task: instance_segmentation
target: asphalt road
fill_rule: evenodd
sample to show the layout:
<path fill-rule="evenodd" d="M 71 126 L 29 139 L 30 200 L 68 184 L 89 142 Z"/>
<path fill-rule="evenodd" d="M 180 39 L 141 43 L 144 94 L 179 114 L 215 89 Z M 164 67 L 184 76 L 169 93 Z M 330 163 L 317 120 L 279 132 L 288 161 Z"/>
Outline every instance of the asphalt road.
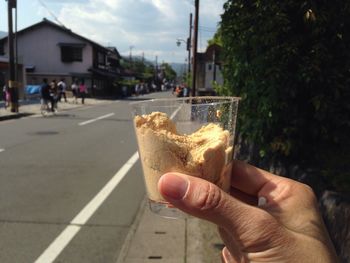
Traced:
<path fill-rule="evenodd" d="M 114 263 L 137 212 L 145 193 L 140 165 L 134 155 L 137 149 L 131 118 L 128 101 L 115 101 L 103 105 L 89 106 L 63 112 L 51 117 L 32 117 L 0 122 L 0 262 L 5 263 L 38 262 L 93 262 Z M 141 98 L 170 96 L 168 92 L 147 95 Z M 104 187 L 112 179 L 114 186 Z"/>

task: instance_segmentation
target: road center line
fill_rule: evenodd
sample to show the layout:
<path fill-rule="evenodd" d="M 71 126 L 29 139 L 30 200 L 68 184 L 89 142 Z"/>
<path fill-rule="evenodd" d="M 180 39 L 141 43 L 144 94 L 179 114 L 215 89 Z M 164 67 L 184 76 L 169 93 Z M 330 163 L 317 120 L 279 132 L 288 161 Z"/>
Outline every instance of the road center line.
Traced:
<path fill-rule="evenodd" d="M 113 177 L 100 191 L 79 213 L 61 233 L 38 258 L 34 263 L 50 263 L 54 261 L 79 231 L 81 228 L 91 217 L 117 186 L 122 180 L 128 172 L 138 160 L 139 158 L 138 152 L 135 152 L 130 158 Z"/>
<path fill-rule="evenodd" d="M 83 126 L 97 121 L 100 120 L 110 117 L 116 114 L 114 113 L 111 113 L 104 115 L 97 118 L 93 119 L 83 122 L 79 123 L 79 126 Z"/>

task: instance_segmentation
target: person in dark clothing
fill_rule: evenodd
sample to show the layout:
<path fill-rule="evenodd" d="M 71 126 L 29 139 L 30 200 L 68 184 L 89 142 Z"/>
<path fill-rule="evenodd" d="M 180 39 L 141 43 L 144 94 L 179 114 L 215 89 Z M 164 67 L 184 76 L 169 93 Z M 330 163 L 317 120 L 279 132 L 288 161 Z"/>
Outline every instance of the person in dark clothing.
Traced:
<path fill-rule="evenodd" d="M 61 101 L 62 95 L 64 99 L 66 103 L 67 102 L 66 91 L 67 86 L 63 78 L 62 80 L 61 78 L 60 83 L 59 81 L 57 85 L 58 89 L 58 101 L 61 102 Z"/>
<path fill-rule="evenodd" d="M 43 78 L 43 83 L 41 87 L 41 96 L 44 104 L 47 104 L 48 100 L 50 102 L 51 106 L 51 111 L 54 112 L 54 108 L 55 102 L 54 96 L 52 96 L 50 91 L 50 87 L 46 78 L 44 80 Z"/>
<path fill-rule="evenodd" d="M 82 101 L 82 104 L 84 104 L 85 99 L 87 92 L 87 88 L 84 82 L 85 81 L 81 81 L 81 84 L 79 86 L 79 93 L 81 97 Z"/>

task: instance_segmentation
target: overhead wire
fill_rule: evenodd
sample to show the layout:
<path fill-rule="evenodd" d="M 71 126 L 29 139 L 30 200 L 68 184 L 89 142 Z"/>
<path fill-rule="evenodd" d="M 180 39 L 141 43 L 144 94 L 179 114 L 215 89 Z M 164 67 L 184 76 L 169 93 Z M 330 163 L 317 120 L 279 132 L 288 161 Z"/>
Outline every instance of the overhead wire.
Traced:
<path fill-rule="evenodd" d="M 43 1 L 44 0 L 37 0 L 41 6 L 43 6 L 47 11 L 54 19 L 58 24 L 65 28 L 66 28 L 65 26 L 57 17 L 47 6 Z"/>

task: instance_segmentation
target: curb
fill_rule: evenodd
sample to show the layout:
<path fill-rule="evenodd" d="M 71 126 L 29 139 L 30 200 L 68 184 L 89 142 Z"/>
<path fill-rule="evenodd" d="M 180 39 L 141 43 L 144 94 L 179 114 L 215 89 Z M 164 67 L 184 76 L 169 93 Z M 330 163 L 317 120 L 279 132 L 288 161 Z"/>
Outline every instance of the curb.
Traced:
<path fill-rule="evenodd" d="M 117 258 L 116 263 L 124 263 L 125 259 L 126 258 L 134 236 L 137 229 L 140 223 L 142 216 L 144 213 L 145 209 L 148 209 L 147 204 L 148 201 L 146 195 L 145 197 L 140 204 L 138 212 L 134 220 L 126 237 L 123 245 L 121 249 Z"/>
<path fill-rule="evenodd" d="M 23 117 L 27 117 L 33 115 L 35 115 L 35 113 L 27 113 L 23 112 L 25 113 L 19 113 L 15 114 L 17 113 L 1 116 L 0 117 L 0 121 L 4 121 L 14 119 L 18 119 Z"/>
<path fill-rule="evenodd" d="M 28 111 L 28 107 L 35 107 L 39 105 L 41 105 L 37 103 L 32 103 L 34 104 L 27 105 L 23 105 L 24 111 L 24 112 L 17 113 L 13 113 L 6 111 L 5 110 L 5 114 L 1 115 L 0 116 L 0 122 L 15 119 L 19 119 L 24 117 L 35 116 L 41 116 L 40 109 L 39 107 L 35 109 L 31 108 Z M 72 106 L 65 107 L 61 108 L 59 108 L 59 112 L 63 112 L 72 110 L 74 109 L 83 108 L 83 106 L 95 106 L 102 105 L 99 103 L 94 103 L 92 104 L 71 104 Z M 105 101 L 105 103 L 109 104 L 115 102 L 113 101 Z M 0 114 L 2 114 L 1 112 L 0 110 Z"/>

